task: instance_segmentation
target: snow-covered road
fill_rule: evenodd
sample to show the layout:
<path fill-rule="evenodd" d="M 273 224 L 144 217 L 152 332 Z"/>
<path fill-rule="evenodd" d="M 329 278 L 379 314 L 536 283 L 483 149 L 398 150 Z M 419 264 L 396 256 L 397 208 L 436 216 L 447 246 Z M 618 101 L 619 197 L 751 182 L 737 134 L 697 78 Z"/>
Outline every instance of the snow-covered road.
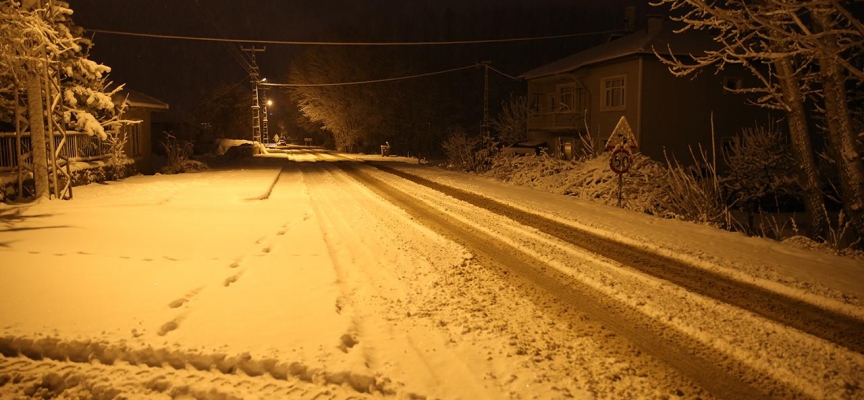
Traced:
<path fill-rule="evenodd" d="M 121 182 L 75 188 L 75 200 L 0 209 L 0 397 L 121 398 L 271 399 L 276 398 L 646 398 L 777 397 L 858 398 L 864 396 L 864 356 L 846 341 L 826 339 L 683 287 L 529 226 L 387 171 L 392 169 L 491 198 L 516 208 L 690 264 L 826 310 L 858 323 L 864 318 L 861 262 L 809 252 L 674 221 L 666 221 L 479 179 L 395 163 L 382 170 L 345 155 L 312 152 L 260 156 L 244 168 L 174 176 L 134 177 Z"/>

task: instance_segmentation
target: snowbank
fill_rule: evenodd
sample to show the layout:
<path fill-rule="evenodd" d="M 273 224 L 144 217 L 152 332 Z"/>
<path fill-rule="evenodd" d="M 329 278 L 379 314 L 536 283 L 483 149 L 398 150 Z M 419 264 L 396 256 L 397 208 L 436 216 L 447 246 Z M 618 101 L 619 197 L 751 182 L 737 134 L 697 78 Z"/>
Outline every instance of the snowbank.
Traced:
<path fill-rule="evenodd" d="M 259 142 L 255 142 L 247 140 L 231 139 L 218 139 L 215 141 L 216 147 L 216 153 L 219 155 L 223 155 L 227 152 L 229 148 L 246 144 L 252 145 L 257 149 L 255 154 L 267 154 L 267 150 L 265 146 Z"/>

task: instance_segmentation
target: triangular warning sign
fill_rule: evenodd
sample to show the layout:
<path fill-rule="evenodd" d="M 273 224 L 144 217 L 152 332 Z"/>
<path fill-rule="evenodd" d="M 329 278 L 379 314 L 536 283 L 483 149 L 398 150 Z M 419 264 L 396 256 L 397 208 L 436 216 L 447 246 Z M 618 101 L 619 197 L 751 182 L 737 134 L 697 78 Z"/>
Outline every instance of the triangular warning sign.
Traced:
<path fill-rule="evenodd" d="M 605 150 L 611 150 L 616 148 L 619 144 L 623 147 L 628 147 L 634 150 L 638 149 L 638 143 L 629 124 L 624 116 L 622 116 L 610 136 L 605 146 Z"/>

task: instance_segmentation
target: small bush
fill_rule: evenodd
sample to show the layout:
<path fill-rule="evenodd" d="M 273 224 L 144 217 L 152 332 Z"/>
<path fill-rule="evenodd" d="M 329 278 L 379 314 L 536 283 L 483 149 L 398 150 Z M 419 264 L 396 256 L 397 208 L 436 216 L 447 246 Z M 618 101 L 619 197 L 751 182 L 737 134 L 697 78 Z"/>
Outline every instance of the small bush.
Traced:
<path fill-rule="evenodd" d="M 121 131 L 109 133 L 103 144 L 106 149 L 106 178 L 113 180 L 118 180 L 127 177 L 128 164 L 132 163 L 132 159 L 128 157 L 124 149 L 128 139 L 126 132 L 121 130 Z"/>
<path fill-rule="evenodd" d="M 725 229 L 732 229 L 735 224 L 731 214 L 714 165 L 708 161 L 708 157 L 700 146 L 698 159 L 691 147 L 691 156 L 694 162 L 694 166 L 684 167 L 676 160 L 667 158 L 666 195 L 663 199 L 663 206 L 674 216 L 681 219 L 710 225 Z"/>
<path fill-rule="evenodd" d="M 208 169 L 207 165 L 202 162 L 190 158 L 194 152 L 193 144 L 190 142 L 181 143 L 170 133 L 165 132 L 165 138 L 161 144 L 166 153 L 167 161 L 167 165 L 160 170 L 161 173 L 168 174 L 174 174 L 188 172 L 195 172 Z"/>
<path fill-rule="evenodd" d="M 729 170 L 721 181 L 723 186 L 729 193 L 734 203 L 747 217 L 747 231 L 752 234 L 762 229 L 754 224 L 755 216 L 765 211 L 781 212 L 788 208 L 790 201 L 801 197 L 801 190 L 795 178 L 795 163 L 788 137 L 773 124 L 743 129 L 739 135 L 735 136 L 724 150 L 723 155 Z"/>
<path fill-rule="evenodd" d="M 515 96 L 511 94 L 509 98 L 501 102 L 501 109 L 497 116 L 491 120 L 491 126 L 498 134 L 499 139 L 506 144 L 512 144 L 527 139 L 527 120 L 528 110 L 527 101 L 525 96 Z"/>
<path fill-rule="evenodd" d="M 476 163 L 474 151 L 481 141 L 478 137 L 470 137 L 463 129 L 457 129 L 450 132 L 448 137 L 442 146 L 448 158 L 449 167 L 459 169 L 466 171 L 475 171 Z"/>

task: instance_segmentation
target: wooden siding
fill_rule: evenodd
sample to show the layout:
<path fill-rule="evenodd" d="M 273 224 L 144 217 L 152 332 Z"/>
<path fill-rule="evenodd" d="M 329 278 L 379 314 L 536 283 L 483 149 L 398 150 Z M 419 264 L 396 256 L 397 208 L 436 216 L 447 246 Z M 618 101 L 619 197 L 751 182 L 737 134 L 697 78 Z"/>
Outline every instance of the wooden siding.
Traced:
<path fill-rule="evenodd" d="M 683 163 L 687 164 L 692 162 L 689 150 L 691 146 L 696 150 L 700 144 L 706 151 L 711 152 L 711 113 L 713 112 L 718 161 L 722 164 L 721 152 L 723 141 L 735 135 L 745 127 L 751 127 L 757 123 L 766 123 L 770 116 L 768 110 L 747 104 L 748 96 L 729 93 L 723 90 L 724 77 L 731 76 L 743 78 L 745 87 L 756 85 L 748 72 L 729 66 L 720 74 L 703 73 L 694 78 L 680 78 L 673 75 L 655 57 L 648 57 L 644 60 L 643 113 L 641 122 L 643 137 L 640 146 L 643 153 L 656 160 L 664 161 L 664 149 L 670 157 L 674 156 Z"/>

